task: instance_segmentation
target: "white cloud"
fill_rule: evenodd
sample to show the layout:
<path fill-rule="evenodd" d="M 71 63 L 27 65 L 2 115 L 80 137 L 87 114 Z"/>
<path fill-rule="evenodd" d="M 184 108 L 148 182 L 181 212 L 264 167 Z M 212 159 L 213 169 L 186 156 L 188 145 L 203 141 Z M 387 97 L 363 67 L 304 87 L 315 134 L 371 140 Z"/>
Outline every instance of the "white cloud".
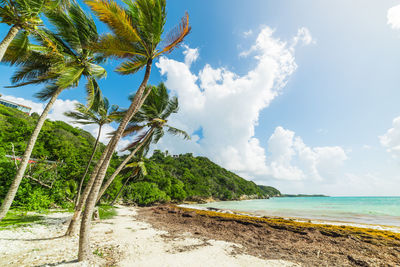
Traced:
<path fill-rule="evenodd" d="M 252 35 L 253 33 L 254 32 L 250 29 L 247 31 L 243 32 L 243 37 L 247 38 L 248 37 Z"/>
<path fill-rule="evenodd" d="M 268 152 L 267 165 L 268 169 L 267 174 L 276 179 L 293 180 L 302 180 L 309 179 L 320 181 L 327 179 L 334 179 L 334 176 L 337 172 L 337 170 L 347 158 L 345 151 L 340 146 L 326 147 L 310 147 L 304 144 L 303 140 L 299 137 L 296 137 L 294 132 L 281 127 L 277 127 L 269 139 L 268 144 Z"/>
<path fill-rule="evenodd" d="M 389 24 L 390 25 L 392 29 L 400 29 L 400 5 L 398 5 L 388 9 L 387 14 L 387 24 Z"/>
<path fill-rule="evenodd" d="M 44 107 L 44 105 L 43 103 L 39 103 L 29 100 L 23 99 L 25 98 L 16 97 L 9 95 L 2 95 L 1 98 L 12 102 L 21 104 L 32 108 L 31 113 L 35 112 L 39 114 L 43 111 Z"/>
<path fill-rule="evenodd" d="M 294 46 L 295 45 L 296 45 L 300 42 L 302 42 L 304 45 L 315 44 L 316 42 L 311 35 L 310 31 L 306 28 L 305 27 L 301 27 L 300 29 L 299 27 L 297 34 L 293 39 Z"/>
<path fill-rule="evenodd" d="M 57 99 L 54 104 L 53 107 L 49 113 L 47 118 L 54 121 L 63 121 L 87 131 L 97 138 L 98 130 L 98 126 L 93 124 L 91 125 L 86 125 L 76 124 L 72 123 L 73 120 L 68 117 L 64 115 L 65 112 L 74 110 L 75 104 L 79 102 L 76 100 L 68 100 Z M 2 98 L 13 102 L 28 106 L 32 108 L 31 113 L 35 112 L 40 115 L 43 111 L 45 107 L 45 103 L 39 103 L 31 100 L 27 100 L 23 98 L 19 97 L 15 97 L 10 95 L 3 95 Z M 102 143 L 107 144 L 110 138 L 108 134 L 116 130 L 115 128 L 110 125 L 104 125 L 101 133 L 100 140 Z M 124 138 L 120 140 L 117 147 L 117 151 L 119 151 L 126 147 L 129 143 L 129 139 Z M 119 154 L 125 154 L 128 152 L 119 152 Z"/>
<path fill-rule="evenodd" d="M 254 44 L 248 51 L 244 52 L 242 56 L 254 55 L 257 64 L 244 75 L 239 75 L 225 68 L 214 68 L 207 63 L 197 74 L 191 72 L 190 65 L 163 57 L 159 61 L 156 65 L 160 70 L 161 74 L 166 76 L 166 84 L 169 90 L 179 96 L 180 112 L 170 119 L 170 123 L 192 133 L 202 127 L 202 135 L 200 140 L 194 141 L 178 141 L 177 137 L 166 137 L 162 139 L 159 148 L 168 150 L 173 153 L 193 152 L 197 154 L 206 155 L 223 166 L 246 177 L 262 176 L 268 173 L 271 167 L 267 165 L 265 149 L 261 145 L 259 140 L 253 136 L 257 124 L 260 111 L 268 107 L 272 100 L 280 94 L 288 79 L 297 67 L 294 57 L 294 47 L 273 36 L 274 32 L 270 27 L 264 27 L 259 34 Z M 185 57 L 185 61 L 193 62 Z"/>
<path fill-rule="evenodd" d="M 386 148 L 387 152 L 391 153 L 393 157 L 399 157 L 400 155 L 400 117 L 396 117 L 398 118 L 393 119 L 392 126 L 385 134 L 379 137 L 380 142 L 382 146 Z"/>
<path fill-rule="evenodd" d="M 191 64 L 197 60 L 199 56 L 199 52 L 197 48 L 190 48 L 189 46 L 185 45 L 183 45 L 184 50 L 183 53 L 185 56 L 185 63 L 189 68 Z"/>

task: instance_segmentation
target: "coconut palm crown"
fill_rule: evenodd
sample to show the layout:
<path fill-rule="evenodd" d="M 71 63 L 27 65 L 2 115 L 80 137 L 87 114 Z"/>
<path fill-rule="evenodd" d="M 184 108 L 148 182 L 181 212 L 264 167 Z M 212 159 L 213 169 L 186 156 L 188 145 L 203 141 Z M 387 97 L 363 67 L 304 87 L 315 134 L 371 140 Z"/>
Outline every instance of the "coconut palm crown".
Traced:
<path fill-rule="evenodd" d="M 167 132 L 174 135 L 181 135 L 185 139 L 190 139 L 190 136 L 184 131 L 171 126 L 167 124 L 168 120 L 167 120 L 170 115 L 178 112 L 179 108 L 178 100 L 176 96 L 170 98 L 166 87 L 164 83 L 161 83 L 157 86 L 151 86 L 151 91 L 141 108 L 131 120 L 123 134 L 125 136 L 135 134 L 137 134 L 136 140 L 129 145 L 124 150 L 135 148 L 151 131 L 151 136 L 150 138 L 151 142 L 156 143 L 162 138 L 165 133 L 164 129 L 167 129 Z"/>
<path fill-rule="evenodd" d="M 47 10 L 55 9 L 60 7 L 64 7 L 70 5 L 68 0 L 62 2 L 51 0 L 2 0 L 0 3 L 0 22 L 7 24 L 11 27 L 8 33 L 5 37 L 0 44 L 0 61 L 1 61 L 7 48 L 13 39 L 21 29 L 26 36 L 33 32 L 37 34 L 38 26 L 42 25 L 43 23 L 40 17 L 41 13 Z"/>
<path fill-rule="evenodd" d="M 166 0 L 138 0 L 134 1 L 126 0 L 122 1 L 127 5 L 127 8 L 123 8 L 113 1 L 101 0 L 87 0 L 86 2 L 101 21 L 105 22 L 113 33 L 102 35 L 96 48 L 107 56 L 125 60 L 116 70 L 121 74 L 133 74 L 145 67 L 149 60 L 152 60 L 165 53 L 169 53 L 181 43 L 186 35 L 190 34 L 189 18 L 188 14 L 185 15 L 180 24 L 167 34 L 163 41 L 161 37 L 164 31 L 164 27 L 166 19 Z"/>
<path fill-rule="evenodd" d="M 11 78 L 14 87 L 25 86 L 23 85 L 44 83 L 48 86 L 36 95 L 40 100 L 47 100 L 57 91 L 69 88 L 77 87 L 82 77 L 85 77 L 87 81 L 86 88 L 87 92 L 88 108 L 103 100 L 97 80 L 106 76 L 106 70 L 98 64 L 104 62 L 104 58 L 97 53 L 93 48 L 93 44 L 98 38 L 97 29 L 93 19 L 90 16 L 86 15 L 78 4 L 72 4 L 66 12 L 56 11 L 50 11 L 45 14 L 54 28 L 54 32 L 44 28 L 40 28 L 40 33 L 33 36 L 38 44 L 34 44 L 30 43 L 25 33 L 20 32 L 10 45 L 3 60 L 13 65 L 19 66 Z"/>
<path fill-rule="evenodd" d="M 78 102 L 75 106 L 75 110 L 63 113 L 70 118 L 74 119 L 73 123 L 76 123 L 84 125 L 95 124 L 101 126 L 103 126 L 112 122 L 113 122 L 113 114 L 118 110 L 118 106 L 114 105 L 110 106 L 108 99 L 104 97 L 102 103 L 95 109 L 89 109 L 84 105 Z"/>

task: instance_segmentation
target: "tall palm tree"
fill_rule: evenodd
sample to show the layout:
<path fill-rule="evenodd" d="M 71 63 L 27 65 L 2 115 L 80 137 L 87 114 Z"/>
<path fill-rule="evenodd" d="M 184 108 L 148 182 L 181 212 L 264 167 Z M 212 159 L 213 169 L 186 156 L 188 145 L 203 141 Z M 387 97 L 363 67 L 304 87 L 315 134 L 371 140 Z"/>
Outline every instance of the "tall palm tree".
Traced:
<path fill-rule="evenodd" d="M 98 162 L 89 180 L 92 184 L 88 197 L 85 203 L 85 211 L 83 215 L 80 232 L 79 249 L 79 261 L 88 260 L 92 254 L 90 250 L 89 241 L 89 234 L 91 218 L 97 198 L 98 193 L 104 178 L 112 156 L 117 144 L 120 139 L 125 128 L 131 118 L 139 109 L 149 92 L 145 90 L 150 74 L 153 60 L 162 55 L 170 52 L 181 43 L 186 35 L 190 33 L 189 19 L 188 14 L 184 17 L 179 25 L 168 35 L 164 38 L 164 42 L 160 45 L 166 19 L 166 0 L 125 0 L 127 7 L 122 9 L 115 1 L 100 0 L 87 0 L 86 2 L 101 21 L 105 22 L 114 33 L 104 35 L 99 42 L 98 49 L 106 55 L 126 60 L 116 70 L 122 74 L 133 74 L 145 67 L 145 74 L 142 82 L 137 90 L 132 102 L 113 137 L 110 141 L 105 152 Z"/>
<path fill-rule="evenodd" d="M 50 110 L 61 92 L 66 89 L 78 86 L 80 80 L 83 76 L 87 79 L 86 90 L 87 90 L 89 107 L 94 107 L 100 103 L 102 99 L 101 93 L 96 80 L 105 76 L 107 71 L 97 64 L 103 61 L 91 48 L 91 43 L 98 38 L 97 30 L 93 19 L 87 16 L 77 4 L 72 4 L 67 13 L 59 12 L 51 12 L 47 13 L 48 19 L 55 28 L 55 33 L 43 28 L 41 36 L 37 36 L 38 45 L 30 44 L 25 44 L 27 52 L 21 56 L 20 51 L 22 38 L 16 37 L 8 49 L 4 59 L 12 65 L 20 66 L 12 77 L 13 87 L 31 84 L 38 84 L 43 83 L 47 85 L 42 91 L 37 94 L 37 97 L 43 100 L 49 100 L 43 112 L 38 120 L 37 124 L 29 140 L 21 162 L 11 186 L 4 200 L 0 209 L 0 220 L 5 216 L 12 203 L 24 174 L 36 140 Z"/>
<path fill-rule="evenodd" d="M 77 103 L 75 107 L 75 111 L 65 112 L 64 114 L 69 117 L 75 120 L 74 123 L 85 125 L 95 124 L 98 125 L 98 132 L 96 140 L 94 144 L 92 152 L 83 175 L 81 179 L 75 199 L 75 205 L 78 203 L 80 196 L 83 183 L 85 178 L 87 174 L 93 159 L 98 145 L 101 134 L 102 128 L 103 126 L 111 123 L 114 119 L 114 114 L 119 107 L 114 105 L 110 107 L 109 100 L 105 98 L 96 108 L 87 109 L 83 104 Z"/>
<path fill-rule="evenodd" d="M 132 173 L 132 174 L 128 176 L 124 183 L 121 187 L 117 194 L 109 205 L 113 206 L 115 202 L 123 191 L 125 187 L 132 178 L 136 178 L 136 182 L 140 177 L 146 176 L 147 174 L 147 170 L 145 166 L 144 157 L 143 153 L 139 152 L 139 155 L 133 159 L 131 163 L 125 165 L 125 169 L 123 170 L 126 170 Z"/>
<path fill-rule="evenodd" d="M 137 134 L 136 140 L 125 149 L 134 149 L 131 153 L 119 166 L 101 188 L 97 200 L 98 201 L 119 173 L 140 148 L 147 143 L 157 143 L 164 134 L 164 129 L 167 129 L 167 132 L 174 135 L 180 135 L 184 137 L 184 139 L 190 139 L 190 136 L 184 131 L 171 126 L 167 124 L 167 120 L 170 115 L 177 112 L 179 108 L 177 96 L 170 99 L 164 83 L 160 83 L 157 87 L 153 86 L 151 92 L 145 101 L 138 113 L 133 117 L 123 133 L 123 137 L 132 134 Z M 119 115 L 124 115 L 124 112 Z"/>

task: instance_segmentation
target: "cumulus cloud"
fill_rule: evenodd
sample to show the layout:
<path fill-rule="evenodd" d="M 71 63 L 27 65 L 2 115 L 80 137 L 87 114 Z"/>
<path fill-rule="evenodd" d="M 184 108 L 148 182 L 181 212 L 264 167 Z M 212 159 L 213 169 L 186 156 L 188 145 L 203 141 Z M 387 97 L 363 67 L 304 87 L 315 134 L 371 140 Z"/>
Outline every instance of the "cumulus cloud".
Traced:
<path fill-rule="evenodd" d="M 63 114 L 68 111 L 72 111 L 75 107 L 75 104 L 79 102 L 76 100 L 68 100 L 57 99 L 48 115 L 48 119 L 55 121 L 63 121 L 68 123 L 76 127 L 82 128 L 84 130 L 90 132 L 96 139 L 98 132 L 98 126 L 94 124 L 90 125 L 74 124 L 72 119 Z M 45 107 L 45 103 L 41 103 L 19 97 L 15 97 L 10 95 L 3 95 L 2 98 L 13 102 L 28 106 L 32 108 L 31 113 L 35 112 L 41 114 Z M 116 130 L 116 129 L 110 125 L 104 125 L 100 137 L 100 141 L 105 144 L 106 144 L 110 141 L 109 134 L 110 133 Z M 121 139 L 117 147 L 117 151 L 120 151 L 128 145 L 130 141 L 127 139 Z M 128 152 L 123 153 L 119 152 L 120 154 L 124 154 Z"/>
<path fill-rule="evenodd" d="M 340 146 L 324 147 L 310 147 L 305 144 L 301 137 L 296 137 L 294 132 L 281 127 L 277 127 L 269 139 L 268 146 L 267 170 L 266 174 L 271 176 L 276 179 L 295 180 L 300 180 L 309 179 L 321 181 L 325 179 L 333 179 L 337 172 L 337 168 L 340 167 L 347 158 L 345 151 Z"/>
<path fill-rule="evenodd" d="M 387 152 L 391 153 L 393 157 L 399 157 L 400 155 L 400 117 L 395 117 L 397 118 L 393 119 L 392 126 L 385 134 L 379 137 L 380 142 L 382 146 L 386 148 Z"/>
<path fill-rule="evenodd" d="M 159 148 L 168 150 L 173 153 L 193 152 L 210 157 L 223 166 L 248 178 L 256 176 L 261 177 L 272 173 L 272 166 L 267 164 L 266 152 L 258 139 L 254 137 L 255 126 L 257 125 L 260 111 L 268 107 L 272 100 L 280 94 L 288 79 L 297 67 L 294 56 L 295 44 L 290 45 L 274 36 L 274 30 L 265 26 L 258 35 L 253 45 L 246 51 L 241 53 L 241 56 L 252 56 L 256 61 L 255 67 L 251 69 L 244 75 L 239 75 L 225 68 L 215 68 L 207 63 L 197 74 L 191 71 L 188 62 L 192 62 L 192 57 L 188 58 L 191 53 L 187 52 L 189 48 L 184 52 L 186 64 L 163 56 L 156 65 L 160 69 L 160 73 L 166 77 L 165 83 L 170 91 L 179 97 L 180 112 L 171 118 L 170 122 L 190 133 L 196 132 L 201 129 L 201 135 L 196 135 L 196 141 L 180 141 L 175 137 L 166 137 L 160 143 Z M 295 169 L 286 168 L 281 164 L 282 160 L 276 160 L 275 172 L 282 176 L 294 178 L 294 175 L 283 175 L 284 171 L 293 171 L 300 179 L 302 175 Z M 305 43 L 309 41 L 306 37 L 308 32 L 303 29 L 297 38 Z"/>
<path fill-rule="evenodd" d="M 398 5 L 393 7 L 389 9 L 388 8 L 387 15 L 387 24 L 388 24 L 394 29 L 400 29 L 400 5 Z"/>

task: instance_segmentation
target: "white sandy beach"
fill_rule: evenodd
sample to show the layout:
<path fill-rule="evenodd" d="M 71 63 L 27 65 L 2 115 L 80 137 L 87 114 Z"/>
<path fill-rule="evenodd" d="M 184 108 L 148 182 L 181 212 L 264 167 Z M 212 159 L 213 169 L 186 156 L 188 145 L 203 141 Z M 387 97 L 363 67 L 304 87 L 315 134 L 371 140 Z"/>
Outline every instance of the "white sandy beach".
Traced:
<path fill-rule="evenodd" d="M 77 263 L 78 237 L 68 238 L 62 237 L 67 227 L 65 223 L 71 214 L 65 213 L 55 213 L 46 215 L 46 221 L 14 229 L 0 231 L 0 266 L 103 266 L 110 263 L 110 258 L 114 258 L 112 264 L 119 266 L 257 266 L 301 266 L 295 263 L 281 260 L 264 260 L 250 255 L 234 253 L 235 247 L 241 247 L 239 245 L 222 241 L 211 240 L 185 233 L 178 237 L 174 236 L 169 236 L 167 232 L 156 230 L 147 223 L 137 220 L 135 207 L 121 207 L 117 209 L 118 215 L 111 219 L 94 223 L 92 230 L 92 243 L 94 254 L 94 261 L 90 263 Z"/>

